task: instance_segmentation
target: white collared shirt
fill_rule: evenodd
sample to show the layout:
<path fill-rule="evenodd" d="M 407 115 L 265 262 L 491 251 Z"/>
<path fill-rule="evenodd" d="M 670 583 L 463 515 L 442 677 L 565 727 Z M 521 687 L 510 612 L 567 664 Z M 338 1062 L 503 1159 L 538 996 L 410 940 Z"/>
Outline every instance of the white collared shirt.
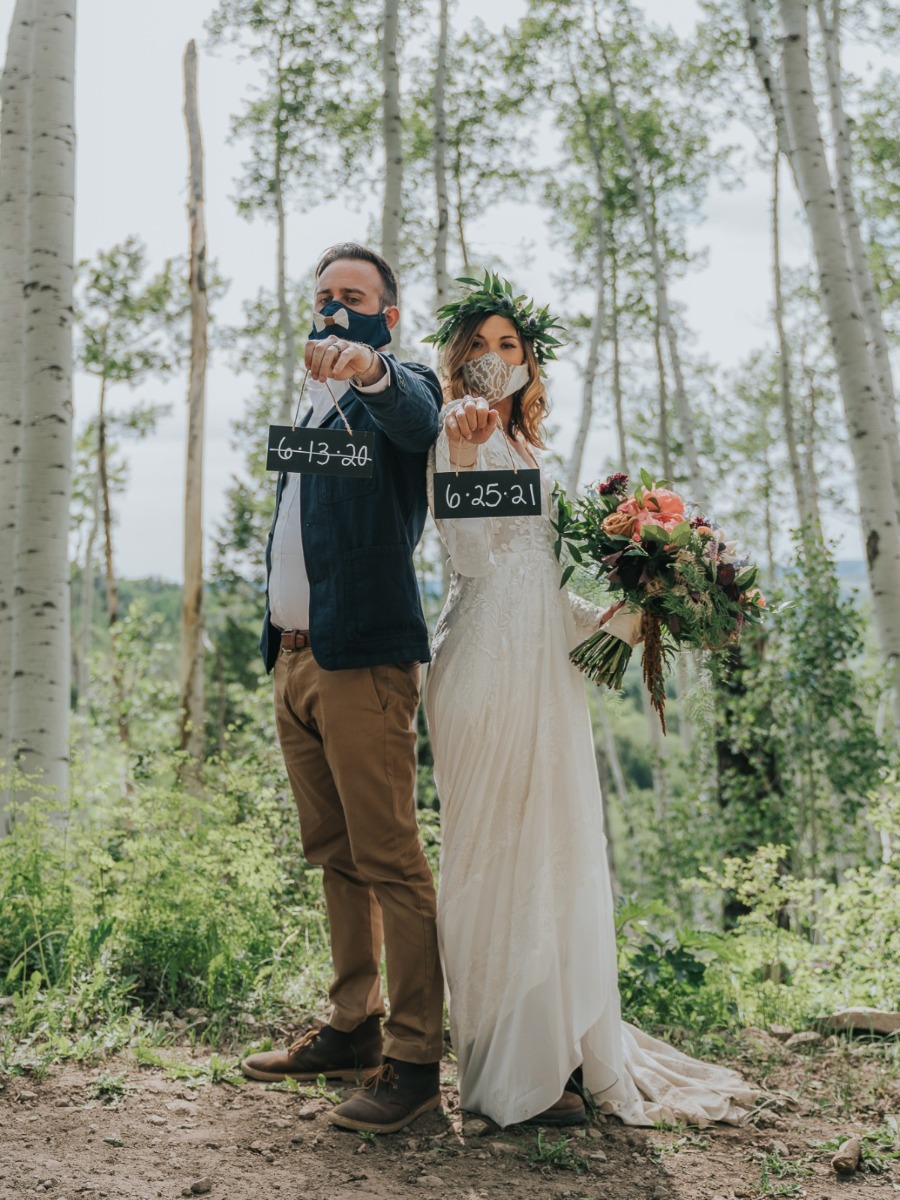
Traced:
<path fill-rule="evenodd" d="M 310 592 L 301 534 L 301 473 L 287 473 L 273 535 L 268 590 L 271 623 L 279 630 L 308 630 L 310 623 Z M 308 381 L 308 395 L 312 405 L 312 414 L 307 427 L 318 427 L 333 406 L 335 396 L 339 402 L 350 387 L 349 382 L 332 380 L 328 383 Z M 355 389 L 362 394 L 375 394 L 387 389 L 391 374 L 385 363 L 385 373 L 375 384 Z"/>

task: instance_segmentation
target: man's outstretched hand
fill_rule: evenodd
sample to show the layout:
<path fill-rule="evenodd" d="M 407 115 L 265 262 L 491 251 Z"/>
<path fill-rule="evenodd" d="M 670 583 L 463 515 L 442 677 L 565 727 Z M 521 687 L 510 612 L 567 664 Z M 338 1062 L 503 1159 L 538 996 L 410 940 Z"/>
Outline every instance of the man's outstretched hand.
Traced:
<path fill-rule="evenodd" d="M 325 339 L 308 341 L 305 346 L 304 359 L 306 367 L 315 381 L 319 382 L 331 379 L 342 381 L 353 379 L 363 386 L 370 386 L 382 378 L 386 369 L 382 359 L 370 346 L 361 343 L 345 341 L 332 335 Z"/>

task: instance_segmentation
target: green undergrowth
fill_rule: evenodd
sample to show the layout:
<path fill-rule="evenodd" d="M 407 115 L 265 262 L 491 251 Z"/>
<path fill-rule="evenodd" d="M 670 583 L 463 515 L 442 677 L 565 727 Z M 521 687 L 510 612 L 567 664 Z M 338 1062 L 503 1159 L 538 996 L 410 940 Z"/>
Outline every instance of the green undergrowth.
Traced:
<path fill-rule="evenodd" d="M 227 1082 L 236 1070 L 237 1054 L 322 1013 L 331 973 L 321 872 L 303 861 L 293 806 L 270 748 L 238 743 L 207 763 L 202 786 L 180 783 L 178 757 L 146 754 L 126 787 L 95 767 L 91 783 L 65 813 L 36 793 L 18 812 L 12 834 L 0 843 L 0 1069 L 40 1072 L 61 1059 L 97 1062 L 128 1049 L 141 1063 L 166 1062 L 172 1048 L 196 1047 L 222 1054 L 193 1069 L 198 1077 Z M 894 860 L 846 871 L 840 879 L 797 880 L 784 870 L 784 849 L 771 845 L 744 859 L 728 859 L 689 884 L 699 910 L 709 912 L 728 895 L 742 913 L 728 931 L 685 925 L 674 906 L 625 898 L 617 907 L 620 983 L 624 1017 L 704 1056 L 729 1057 L 736 1032 L 747 1025 L 785 1024 L 794 1029 L 814 1028 L 817 1018 L 850 1004 L 897 1008 L 900 1000 L 900 947 L 891 932 L 900 927 L 900 872 Z M 420 823 L 430 859 L 437 869 L 439 824 L 429 772 L 422 769 Z M 897 799 L 891 790 L 872 806 L 874 824 L 887 846 L 900 839 Z"/>

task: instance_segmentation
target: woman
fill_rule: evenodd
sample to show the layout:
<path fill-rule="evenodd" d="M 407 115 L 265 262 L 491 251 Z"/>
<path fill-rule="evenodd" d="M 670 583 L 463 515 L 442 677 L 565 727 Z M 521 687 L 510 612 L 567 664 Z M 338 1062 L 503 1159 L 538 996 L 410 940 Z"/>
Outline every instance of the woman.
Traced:
<path fill-rule="evenodd" d="M 633 615 L 612 609 L 605 613 L 559 589 L 549 484 L 542 475 L 543 515 L 443 521 L 438 524 L 455 569 L 448 600 L 439 620 L 425 692 L 443 825 L 438 925 L 463 1108 L 487 1115 L 502 1126 L 518 1123 L 569 1125 L 586 1120 L 573 1075 L 599 1106 L 629 1122 L 739 1120 L 754 1096 L 735 1073 L 692 1060 L 620 1021 L 611 887 L 606 858 L 602 805 L 585 687 L 567 652 L 603 622 L 620 636 L 635 639 Z M 428 479 L 433 497 L 433 472 L 538 468 L 546 397 L 539 364 L 553 353 L 553 323 L 546 311 L 516 302 L 501 281 L 487 277 L 483 286 L 440 312 L 445 321 L 432 339 L 441 346 L 447 404 Z"/>

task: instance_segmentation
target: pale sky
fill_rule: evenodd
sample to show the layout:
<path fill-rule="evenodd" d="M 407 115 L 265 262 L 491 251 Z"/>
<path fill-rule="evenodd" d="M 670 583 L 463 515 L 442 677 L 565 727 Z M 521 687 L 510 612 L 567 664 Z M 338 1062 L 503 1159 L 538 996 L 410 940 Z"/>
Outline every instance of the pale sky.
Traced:
<path fill-rule="evenodd" d="M 217 314 L 224 323 L 238 319 L 241 301 L 274 284 L 275 236 L 272 225 L 239 219 L 230 198 L 243 150 L 227 142 L 229 116 L 237 109 L 253 71 L 222 50 L 214 58 L 204 48 L 204 22 L 215 0 L 80 0 L 78 16 L 77 121 L 78 148 L 77 254 L 84 259 L 136 232 L 147 244 L 152 265 L 186 250 L 186 141 L 182 113 L 181 57 L 187 40 L 195 37 L 200 48 L 200 104 L 206 150 L 207 217 L 210 253 L 232 285 Z M 742 190 L 724 191 L 714 186 L 705 208 L 706 221 L 691 233 L 694 249 L 708 248 L 708 264 L 675 287 L 675 298 L 685 303 L 698 350 L 726 368 L 769 339 L 767 316 L 770 294 L 767 174 L 748 174 Z M 130 483 L 117 505 L 116 558 L 120 574 L 180 579 L 185 426 L 184 382 L 120 391 L 118 403 L 128 405 L 139 398 L 170 401 L 174 411 L 152 440 L 138 444 L 130 455 Z M 552 282 L 563 266 L 537 210 L 504 204 L 473 229 L 473 261 L 479 247 L 496 247 L 514 267 L 517 286 L 566 311 L 566 294 Z M 230 424 L 253 393 L 253 380 L 232 375 L 221 353 L 211 367 L 208 386 L 205 527 L 211 531 L 224 511 L 224 492 L 242 457 L 230 448 Z M 365 239 L 378 196 L 359 214 L 333 204 L 289 217 L 290 272 L 295 279 L 307 275 L 320 249 L 338 240 Z M 573 367 L 561 364 L 551 377 L 558 450 L 567 454 L 573 436 L 579 386 Z M 524 9 L 524 0 L 458 0 L 454 24 L 458 29 L 478 14 L 493 28 L 515 21 Z M 668 21 L 681 34 L 689 32 L 698 13 L 694 0 L 639 0 L 650 19 Z M 787 260 L 801 263 L 808 244 L 792 196 L 785 207 Z M 79 378 L 76 387 L 76 422 L 81 425 L 95 413 L 96 382 Z M 585 462 L 600 460 L 614 433 L 605 420 L 597 418 Z M 9 27 L 14 0 L 0 0 L 0 28 Z M 857 556 L 852 531 L 841 553 Z M 534 246 L 526 264 L 519 247 L 523 242 Z"/>

